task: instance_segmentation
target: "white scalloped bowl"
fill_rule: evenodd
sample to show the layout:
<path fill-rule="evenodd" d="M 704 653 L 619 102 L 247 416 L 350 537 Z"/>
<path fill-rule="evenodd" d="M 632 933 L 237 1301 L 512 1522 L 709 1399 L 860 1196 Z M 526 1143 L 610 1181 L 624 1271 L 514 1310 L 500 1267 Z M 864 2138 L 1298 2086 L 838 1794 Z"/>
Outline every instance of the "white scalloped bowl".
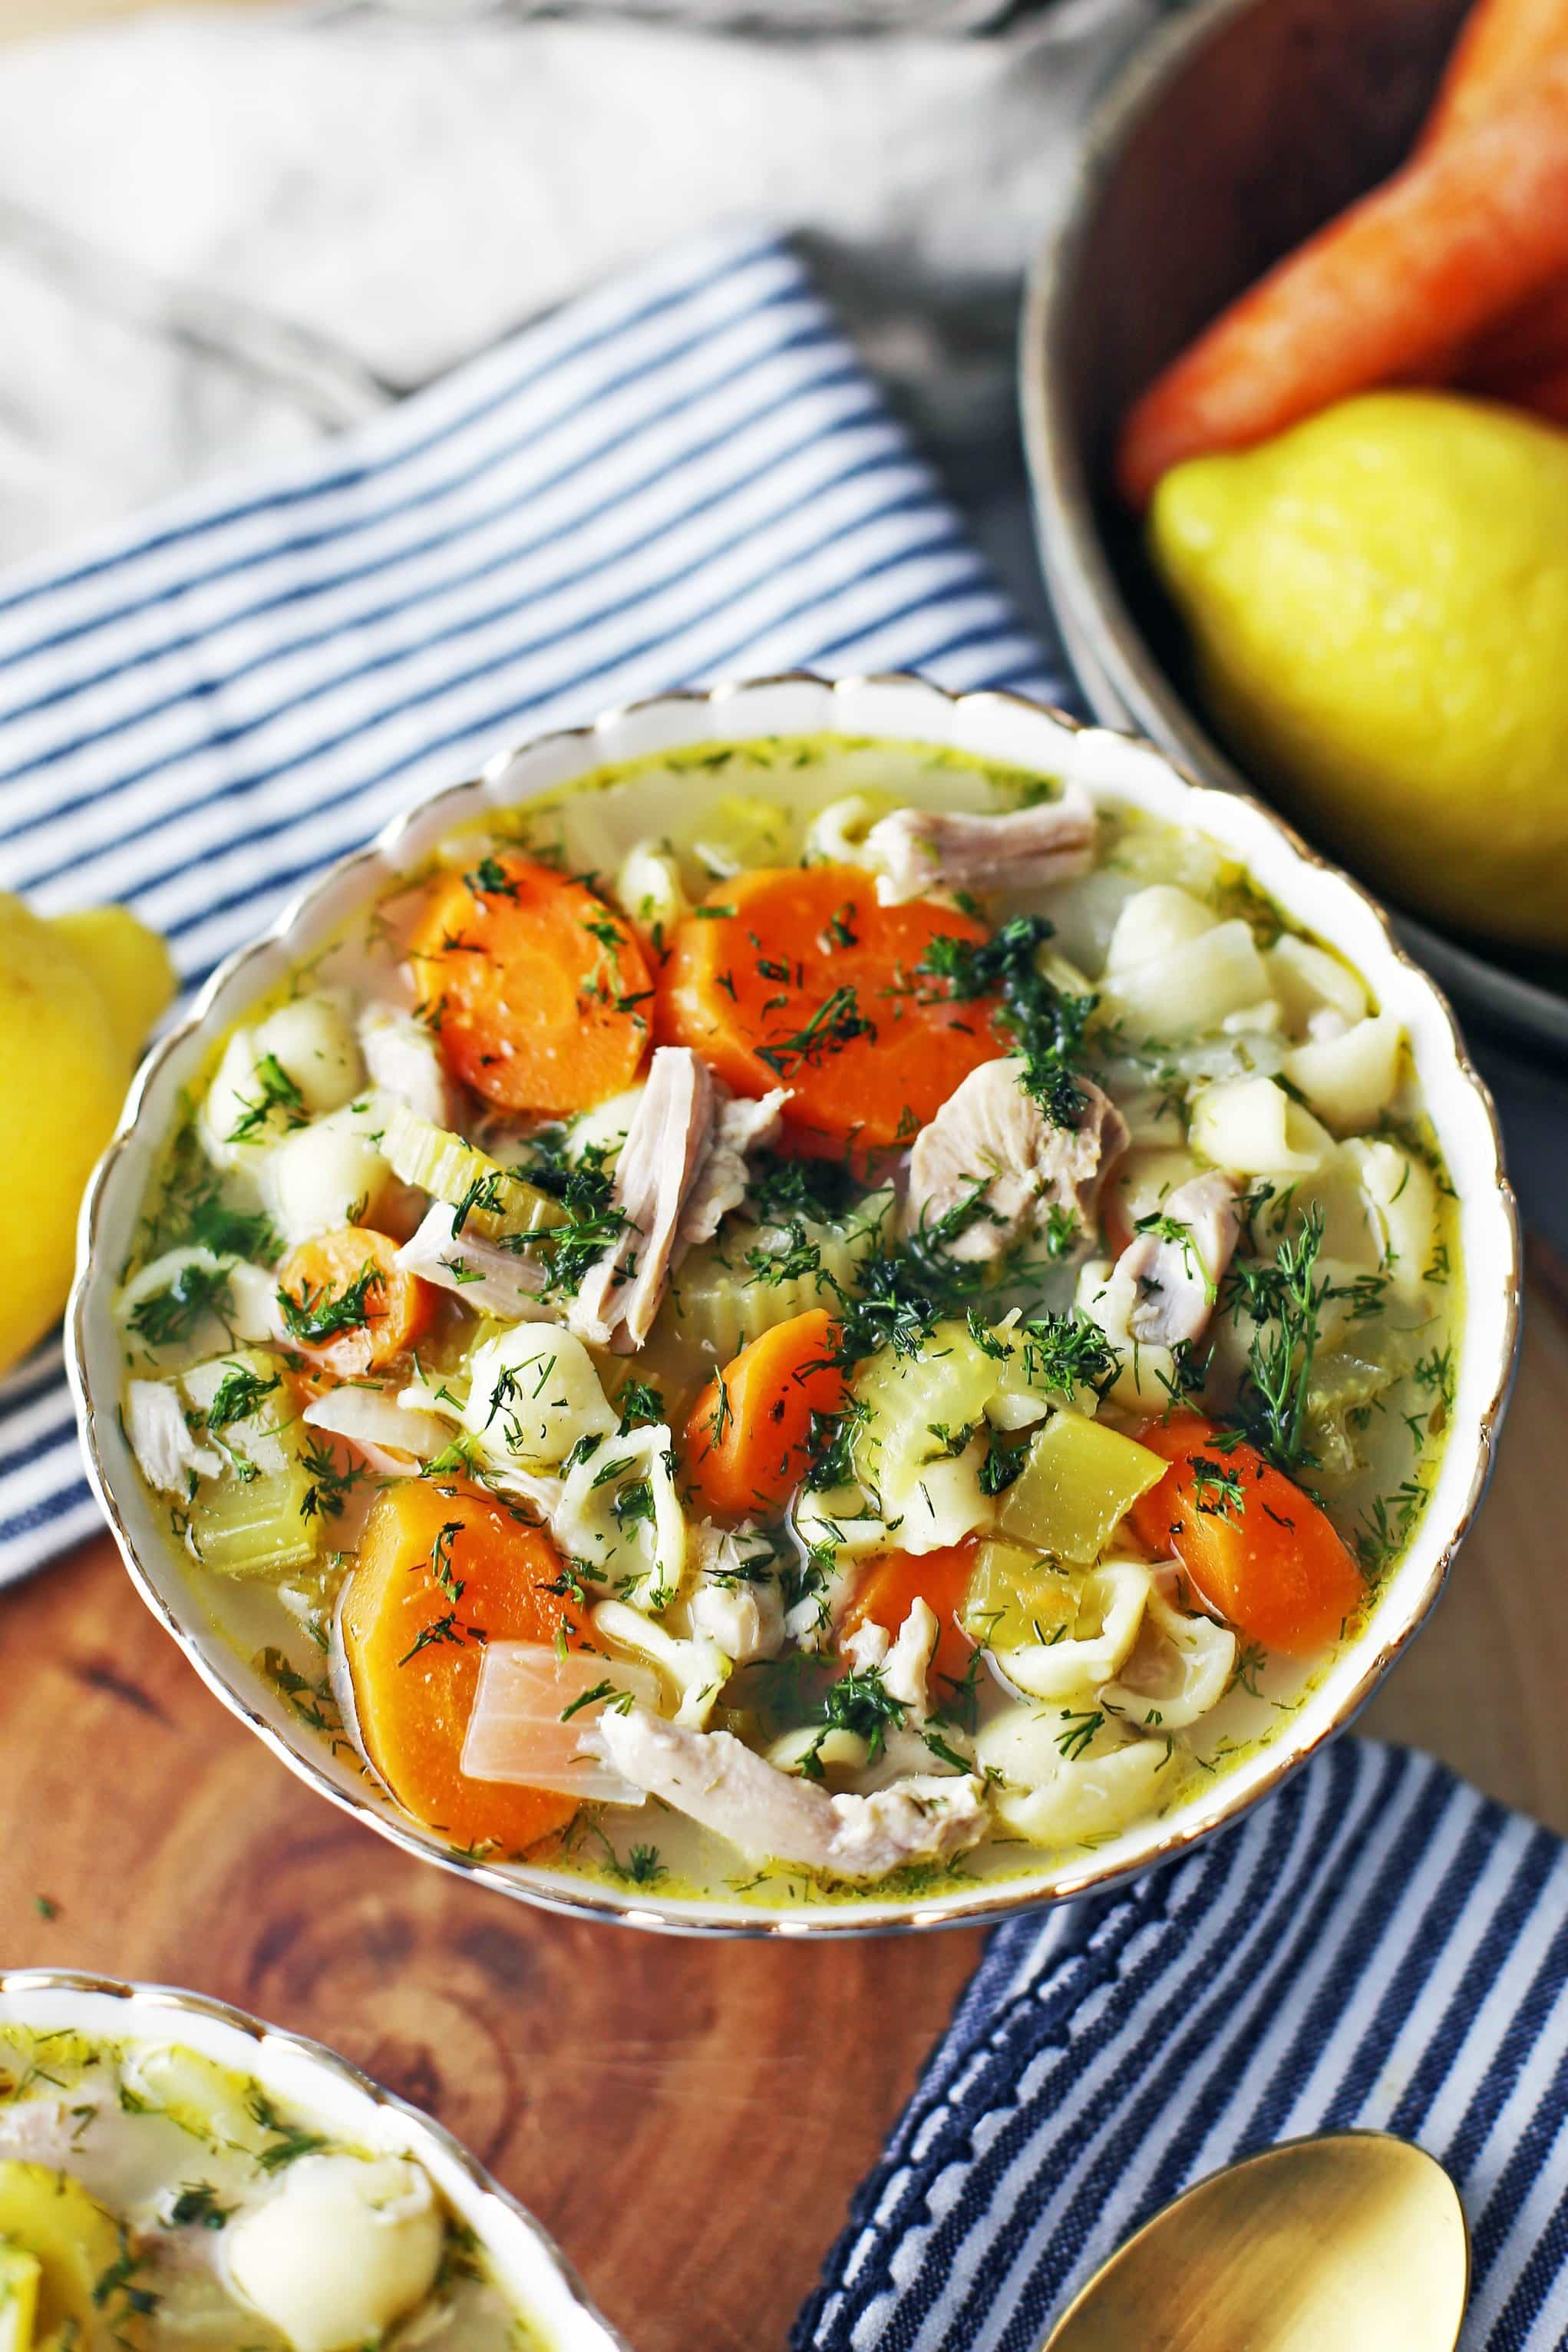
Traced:
<path fill-rule="evenodd" d="M 1520 1279 L 1518 1224 L 1490 1099 L 1468 1058 L 1445 999 L 1399 949 L 1374 899 L 1253 800 L 1195 786 L 1153 747 L 998 692 L 955 696 L 914 677 L 831 681 L 798 675 L 658 698 L 496 758 L 478 780 L 436 794 L 294 898 L 267 935 L 217 970 L 186 1018 L 148 1058 L 84 1204 L 69 1326 L 71 1374 L 90 1474 L 137 1587 L 206 1683 L 298 1777 L 408 1852 L 551 1909 L 687 1932 L 816 1936 L 989 1921 L 1036 1905 L 1079 1895 L 1170 1858 L 1243 1812 L 1353 1718 L 1432 1609 L 1489 1476 L 1516 1348 Z M 1017 1875 L 914 1899 L 877 1892 L 828 1903 L 681 1897 L 594 1882 L 545 1865 L 499 1864 L 455 1855 L 327 1752 L 211 1624 L 202 1602 L 200 1570 L 176 1554 L 160 1528 L 119 1425 L 121 1362 L 110 1300 L 158 1149 L 174 1119 L 177 1096 L 231 1024 L 396 877 L 418 866 L 455 825 L 558 788 L 601 768 L 694 745 L 827 734 L 945 746 L 985 761 L 1082 782 L 1092 794 L 1199 831 L 1221 845 L 1297 923 L 1338 949 L 1406 1028 L 1426 1103 L 1457 1191 L 1466 1285 L 1457 1390 L 1446 1450 L 1426 1513 L 1361 1637 L 1343 1648 L 1280 1734 L 1156 1818 L 1136 1823 L 1085 1856 L 1046 1858 Z"/>
<path fill-rule="evenodd" d="M 452 2213 L 473 2231 L 488 2259 L 494 2279 L 556 2352 L 630 2352 L 624 2338 L 596 2312 L 564 2257 L 542 2227 L 444 2127 L 320 2044 L 270 2026 L 240 2010 L 184 1989 L 131 1982 L 75 1971 L 17 1969 L 0 1973 L 0 2022 L 44 2032 L 74 2031 L 98 2042 L 174 2042 L 257 2082 L 263 2091 L 318 2118 L 329 2135 L 375 2155 L 408 2156 L 423 2168 Z"/>

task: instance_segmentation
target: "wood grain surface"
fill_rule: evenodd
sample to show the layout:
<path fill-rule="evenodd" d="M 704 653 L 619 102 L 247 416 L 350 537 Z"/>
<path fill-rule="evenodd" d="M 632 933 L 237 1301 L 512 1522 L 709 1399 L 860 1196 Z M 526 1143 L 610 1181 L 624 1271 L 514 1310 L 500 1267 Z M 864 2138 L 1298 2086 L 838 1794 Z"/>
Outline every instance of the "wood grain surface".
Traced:
<path fill-rule="evenodd" d="M 326 2042 L 440 2117 L 542 2217 L 639 2352 L 760 2352 L 778 2346 L 979 1951 L 974 1932 L 836 1944 L 831 1949 L 688 1942 L 546 1916 L 411 1862 L 304 1790 L 225 1714 L 141 1605 L 106 1538 L 0 1601 L 0 1909 L 5 1965 L 68 1965 L 194 1986 Z M 1492 1490 L 1436 1620 L 1364 1718 L 1364 1729 L 1430 1748 L 1490 1791 L 1568 1831 L 1568 1601 L 1555 1472 L 1568 1425 L 1568 1286 L 1537 1264 L 1518 1387 Z"/>

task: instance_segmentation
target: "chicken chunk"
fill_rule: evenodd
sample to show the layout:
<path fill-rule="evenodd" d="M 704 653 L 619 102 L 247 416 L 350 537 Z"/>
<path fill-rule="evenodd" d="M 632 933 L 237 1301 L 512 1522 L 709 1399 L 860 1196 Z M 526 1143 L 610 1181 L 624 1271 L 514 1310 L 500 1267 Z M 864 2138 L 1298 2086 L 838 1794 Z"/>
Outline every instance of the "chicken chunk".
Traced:
<path fill-rule="evenodd" d="M 893 904 L 938 889 L 1036 888 L 1071 879 L 1085 871 L 1092 859 L 1097 823 L 1092 800 L 1081 785 L 1070 783 L 1058 800 L 1001 814 L 944 814 L 911 808 L 898 811 L 873 824 L 864 842 L 865 861 L 879 870 L 878 898 Z"/>
<path fill-rule="evenodd" d="M 126 1434 L 147 1483 L 157 1491 L 187 1495 L 192 1476 L 216 1477 L 224 1469 L 223 1458 L 211 1447 L 200 1444 L 193 1436 L 175 1390 L 165 1381 L 133 1380 L 128 1384 L 125 1410 Z"/>
<path fill-rule="evenodd" d="M 905 1209 L 906 1231 L 930 1226 L 968 1201 L 977 1203 L 973 1219 L 946 1244 L 950 1256 L 967 1261 L 995 1260 L 1030 1232 L 1043 1232 L 1053 1210 L 1068 1212 L 1083 1233 L 1092 1229 L 1100 1186 L 1128 1144 L 1127 1126 L 1108 1097 L 1089 1080 L 1079 1081 L 1087 1102 L 1076 1129 L 1055 1126 L 1021 1084 L 1022 1064 L 1011 1056 L 981 1065 L 970 1073 L 914 1142 Z"/>
<path fill-rule="evenodd" d="M 628 1780 L 729 1840 L 753 1859 L 788 1861 L 841 1877 L 877 1879 L 905 1862 L 946 1858 L 978 1842 L 988 1823 L 981 1782 L 973 1775 L 916 1775 L 872 1794 L 830 1797 L 820 1786 L 776 1769 L 729 1733 L 693 1733 L 636 1706 L 625 1714 L 605 1713 L 583 1737 Z"/>
<path fill-rule="evenodd" d="M 468 1305 L 510 1321 L 554 1320 L 552 1309 L 540 1299 L 545 1269 L 534 1259 L 482 1238 L 469 1225 L 455 1236 L 455 1213 L 447 1203 L 434 1202 L 413 1234 L 397 1252 L 397 1267 L 459 1296 Z"/>
<path fill-rule="evenodd" d="M 379 1002 L 368 1006 L 359 1020 L 359 1038 L 367 1073 L 375 1088 L 401 1100 L 418 1116 L 445 1129 L 455 1125 L 454 1095 L 431 1030 L 406 1012 Z"/>
<path fill-rule="evenodd" d="M 1137 1342 L 1168 1348 L 1200 1338 L 1218 1299 L 1218 1286 L 1235 1252 L 1239 1224 L 1237 1185 L 1230 1176 L 1215 1170 L 1190 1179 L 1171 1192 L 1159 1212 L 1157 1223 L 1137 1234 L 1117 1262 L 1112 1280 L 1119 1297 L 1125 1292 L 1125 1324 L 1130 1337 Z"/>
<path fill-rule="evenodd" d="M 779 1087 L 758 1098 L 732 1097 L 721 1087 L 716 1087 L 716 1105 L 708 1151 L 680 1218 L 679 1238 L 682 1248 L 710 1239 L 727 1214 L 743 1202 L 748 1183 L 747 1156 L 753 1150 L 769 1148 L 777 1142 L 789 1090 Z"/>
<path fill-rule="evenodd" d="M 653 1055 L 647 1081 L 616 1163 L 612 1203 L 624 1220 L 613 1244 L 590 1265 L 567 1316 L 570 1328 L 589 1343 L 629 1354 L 644 1341 L 664 1292 L 684 1215 L 706 1162 L 714 1127 L 714 1086 L 701 1057 L 686 1047 L 661 1047 Z"/>

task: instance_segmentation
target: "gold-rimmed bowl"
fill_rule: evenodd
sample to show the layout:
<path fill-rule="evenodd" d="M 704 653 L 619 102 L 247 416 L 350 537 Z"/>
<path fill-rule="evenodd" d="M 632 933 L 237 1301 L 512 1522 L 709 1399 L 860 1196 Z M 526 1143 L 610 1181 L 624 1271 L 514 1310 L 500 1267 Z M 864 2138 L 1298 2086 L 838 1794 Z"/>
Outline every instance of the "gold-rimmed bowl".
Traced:
<path fill-rule="evenodd" d="M 445 2128 L 319 2043 L 274 2027 L 233 2006 L 182 1988 L 128 1981 L 82 1972 L 35 1969 L 0 1971 L 0 2026 L 20 2026 L 42 2033 L 76 2032 L 95 2042 L 174 2043 L 255 2081 L 262 2090 L 320 2122 L 328 2135 L 371 2154 L 411 2158 L 427 2173 L 450 2212 L 475 2234 L 498 2286 L 556 2352 L 631 2352 L 624 2340 L 596 2310 L 560 2250 L 541 2226 Z"/>
<path fill-rule="evenodd" d="M 434 795 L 295 898 L 267 935 L 216 971 L 188 1014 L 146 1062 L 83 1207 L 77 1283 L 68 1319 L 70 1369 L 89 1471 L 137 1589 L 208 1685 L 297 1775 L 407 1852 L 550 1908 L 675 1931 L 810 1937 L 982 1922 L 1103 1886 L 1171 1857 L 1238 1816 L 1341 1728 L 1366 1699 L 1433 1607 L 1488 1477 L 1515 1352 L 1520 1239 L 1492 1108 L 1440 993 L 1398 948 L 1376 903 L 1254 801 L 1195 786 L 1154 747 L 998 692 L 954 696 L 916 677 L 830 680 L 796 675 L 654 698 L 497 757 L 478 779 Z M 173 1549 L 140 1478 L 120 1423 L 122 1358 L 111 1300 L 177 1101 L 229 1027 L 367 904 L 423 862 L 453 828 L 622 763 L 692 747 L 830 736 L 945 748 L 977 760 L 1082 784 L 1096 801 L 1133 807 L 1210 837 L 1299 925 L 1333 946 L 1363 974 L 1376 1002 L 1405 1024 L 1427 1108 L 1455 1185 L 1467 1288 L 1450 1431 L 1428 1505 L 1405 1554 L 1382 1588 L 1365 1633 L 1341 1649 L 1274 1736 L 1167 1810 L 1085 1853 L 1040 1858 L 1011 1874 L 914 1898 L 877 1890 L 819 1900 L 791 1883 L 692 1896 L 590 1879 L 546 1863 L 506 1864 L 461 1853 L 414 1824 L 304 1724 L 213 1623 L 199 1567 Z"/>

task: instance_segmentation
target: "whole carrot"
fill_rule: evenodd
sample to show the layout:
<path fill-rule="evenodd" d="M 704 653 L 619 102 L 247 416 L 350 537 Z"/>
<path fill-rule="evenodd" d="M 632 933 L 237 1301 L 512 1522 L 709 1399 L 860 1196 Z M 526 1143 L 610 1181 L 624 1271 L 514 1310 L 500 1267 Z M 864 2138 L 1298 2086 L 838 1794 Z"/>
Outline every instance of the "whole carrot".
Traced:
<path fill-rule="evenodd" d="M 1224 312 L 1135 402 L 1124 424 L 1117 455 L 1117 483 L 1130 504 L 1141 509 L 1163 473 L 1187 457 L 1249 445 L 1353 393 L 1416 372 L 1568 269 L 1568 56 L 1563 56 L 1505 110 L 1425 152 L 1323 229 Z"/>
<path fill-rule="evenodd" d="M 1423 152 L 1454 133 L 1472 127 L 1526 91 L 1538 72 L 1568 50 L 1568 0 L 1478 0 L 1464 22 L 1415 152 Z"/>

